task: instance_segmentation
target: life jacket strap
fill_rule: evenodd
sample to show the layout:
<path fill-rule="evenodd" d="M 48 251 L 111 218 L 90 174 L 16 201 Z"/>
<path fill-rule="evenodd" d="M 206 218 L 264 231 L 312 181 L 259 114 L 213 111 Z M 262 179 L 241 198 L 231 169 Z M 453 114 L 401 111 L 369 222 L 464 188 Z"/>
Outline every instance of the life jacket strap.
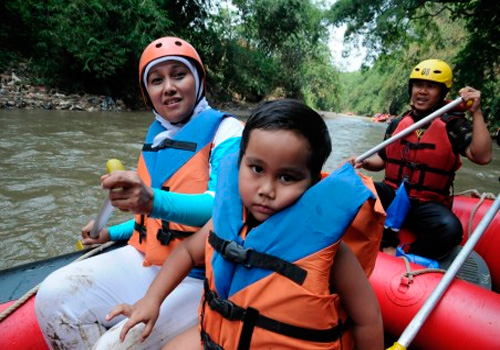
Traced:
<path fill-rule="evenodd" d="M 197 143 L 193 142 L 183 141 L 179 141 L 166 138 L 158 146 L 154 147 L 150 144 L 144 144 L 142 150 L 143 151 L 148 152 L 156 152 L 162 149 L 169 148 L 177 149 L 182 150 L 192 151 L 192 152 L 196 151 L 197 147 Z"/>
<path fill-rule="evenodd" d="M 136 230 L 139 234 L 139 244 L 142 244 L 143 237 L 145 240 L 147 235 L 145 224 L 144 226 L 145 217 L 146 216 L 142 215 L 140 217 L 140 223 L 135 222 L 134 225 L 134 230 Z"/>
<path fill-rule="evenodd" d="M 244 322 L 240 338 L 238 350 L 249 349 L 252 334 L 255 327 L 261 328 L 271 332 L 302 340 L 308 341 L 325 343 L 337 341 L 342 335 L 347 327 L 349 327 L 349 320 L 344 323 L 339 319 L 338 324 L 332 328 L 320 330 L 301 327 L 296 326 L 275 320 L 260 314 L 259 311 L 253 308 L 243 308 L 226 299 L 220 298 L 215 291 L 210 290 L 208 284 L 207 280 L 205 280 L 204 287 L 204 293 L 205 303 L 214 311 L 230 321 L 238 320 Z"/>
<path fill-rule="evenodd" d="M 258 252 L 251 248 L 246 248 L 233 241 L 223 239 L 217 236 L 215 232 L 211 231 L 209 235 L 208 241 L 213 248 L 225 259 L 232 262 L 237 263 L 249 268 L 252 267 L 257 267 L 274 271 L 300 285 L 302 285 L 307 275 L 307 271 L 296 265 L 278 257 L 263 253 Z"/>
<path fill-rule="evenodd" d="M 427 143 L 417 142 L 414 143 L 404 139 L 402 139 L 401 142 L 401 144 L 406 146 L 406 148 L 411 149 L 432 149 L 432 150 L 436 148 L 436 145 Z"/>
<path fill-rule="evenodd" d="M 214 342 L 206 332 L 202 329 L 201 332 L 201 338 L 203 345 L 203 349 L 206 350 L 224 350 L 221 346 Z"/>
<path fill-rule="evenodd" d="M 175 239 L 185 238 L 193 234 L 195 232 L 193 231 L 182 231 L 169 229 L 167 224 L 167 228 L 163 227 L 158 229 L 156 238 L 159 240 L 162 245 L 169 245 L 172 240 Z"/>
<path fill-rule="evenodd" d="M 399 168 L 397 178 L 386 176 L 385 180 L 394 184 L 397 186 L 404 179 L 406 181 L 407 189 L 414 189 L 421 192 L 423 190 L 435 192 L 444 195 L 449 195 L 449 189 L 450 183 L 452 183 L 455 175 L 455 171 L 447 171 L 442 169 L 431 167 L 425 164 L 413 162 L 407 160 L 403 160 L 388 158 L 386 161 L 393 164 L 399 165 Z M 442 188 L 436 188 L 423 185 L 427 172 L 434 173 L 443 176 L 450 178 Z M 409 169 L 412 171 L 419 171 L 419 178 L 416 183 L 411 182 L 408 176 L 403 176 L 404 169 Z"/>
<path fill-rule="evenodd" d="M 405 160 L 400 160 L 389 158 L 386 161 L 386 162 L 399 165 L 402 167 L 404 167 L 408 168 L 412 170 L 419 170 L 423 172 L 427 172 L 427 171 L 442 175 L 451 176 L 455 174 L 455 172 L 453 171 L 447 171 L 442 169 L 431 167 L 423 163 L 418 163 Z"/>

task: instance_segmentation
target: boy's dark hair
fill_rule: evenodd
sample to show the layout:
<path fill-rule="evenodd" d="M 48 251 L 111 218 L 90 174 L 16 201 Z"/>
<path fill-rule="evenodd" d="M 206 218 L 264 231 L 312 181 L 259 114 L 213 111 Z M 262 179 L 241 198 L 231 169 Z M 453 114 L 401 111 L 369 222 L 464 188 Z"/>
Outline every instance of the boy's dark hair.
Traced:
<path fill-rule="evenodd" d="M 321 177 L 321 171 L 324 164 L 331 152 L 331 141 L 327 127 L 322 117 L 315 111 L 301 102 L 293 99 L 280 99 L 282 100 L 268 101 L 260 104 L 252 113 L 247 122 L 243 131 L 239 156 L 239 163 L 247 148 L 250 135 L 252 130 L 257 129 L 272 130 L 294 130 L 306 138 L 309 143 L 311 150 L 311 155 L 308 164 L 314 182 L 318 182 Z"/>

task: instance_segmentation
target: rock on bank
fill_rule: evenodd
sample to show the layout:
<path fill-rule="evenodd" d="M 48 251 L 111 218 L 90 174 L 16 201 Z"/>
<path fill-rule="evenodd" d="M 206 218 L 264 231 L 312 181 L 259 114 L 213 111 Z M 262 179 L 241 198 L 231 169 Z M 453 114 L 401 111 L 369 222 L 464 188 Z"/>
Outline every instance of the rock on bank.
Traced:
<path fill-rule="evenodd" d="M 43 86 L 32 85 L 29 79 L 19 76 L 13 71 L 8 73 L 0 74 L 1 85 L 0 86 L 0 109 L 11 109 L 15 108 L 30 109 L 63 110 L 75 110 L 91 112 L 98 111 L 120 111 L 129 110 L 123 101 L 119 99 L 115 99 L 109 96 L 81 94 L 71 94 L 67 95 L 52 89 L 48 90 Z"/>

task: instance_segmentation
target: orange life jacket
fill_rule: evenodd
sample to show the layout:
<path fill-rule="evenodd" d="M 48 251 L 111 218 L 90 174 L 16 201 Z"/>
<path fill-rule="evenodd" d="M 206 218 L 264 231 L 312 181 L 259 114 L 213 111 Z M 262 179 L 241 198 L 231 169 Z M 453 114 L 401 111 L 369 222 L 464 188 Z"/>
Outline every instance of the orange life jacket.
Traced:
<path fill-rule="evenodd" d="M 349 247 L 356 256 L 368 278 L 374 270 L 376 259 L 378 255 L 380 244 L 384 229 L 384 225 L 386 214 L 381 202 L 377 194 L 374 183 L 372 178 L 357 172 L 357 174 L 363 182 L 371 191 L 375 197 L 367 200 L 362 206 L 360 210 L 346 232 L 342 239 Z"/>
<path fill-rule="evenodd" d="M 430 125 L 419 139 L 418 130 L 387 146 L 386 151 L 387 157 L 384 182 L 396 190 L 403 180 L 406 180 L 406 187 L 411 198 L 416 198 L 422 201 L 434 201 L 451 205 L 450 188 L 453 182 L 456 170 L 460 169 L 461 163 L 460 156 L 453 151 L 446 129 L 446 123 L 455 117 L 445 115 L 432 121 Z M 406 115 L 399 123 L 394 132 L 395 135 L 415 123 L 410 115 Z"/>
<path fill-rule="evenodd" d="M 380 243 L 383 233 L 386 213 L 379 198 L 372 178 L 363 174 L 358 172 L 357 174 L 361 180 L 371 191 L 375 198 L 368 199 L 363 205 L 344 235 L 342 239 L 356 256 L 367 277 L 369 278 L 374 269 L 377 256 L 379 251 Z M 325 178 L 330 174 L 326 172 L 322 172 L 320 177 Z"/>
<path fill-rule="evenodd" d="M 152 148 L 154 137 L 165 130 L 156 120 L 150 127 L 138 163 L 137 170 L 143 182 L 148 186 L 178 193 L 193 194 L 199 194 L 207 191 L 209 176 L 209 160 L 212 141 L 224 114 L 218 111 L 211 109 L 203 112 L 189 122 L 177 133 L 173 139 L 166 139 L 158 147 Z M 162 265 L 167 256 L 171 253 L 182 239 L 195 232 L 199 228 L 153 218 L 143 215 L 136 215 L 136 220 L 134 232 L 128 243 L 145 254 L 144 266 L 157 265 Z"/>
<path fill-rule="evenodd" d="M 213 216 L 213 230 L 210 234 L 206 248 L 206 278 L 204 295 L 200 308 L 200 319 L 202 338 L 206 349 L 330 349 L 351 348 L 352 338 L 345 335 L 346 325 L 346 316 L 340 305 L 339 296 L 330 291 L 330 273 L 340 240 L 349 225 L 367 199 L 375 196 L 359 179 L 350 165 L 346 165 L 306 191 L 296 203 L 273 215 L 258 226 L 245 233 L 244 210 L 238 193 L 237 172 L 237 161 L 235 156 L 221 167 Z"/>

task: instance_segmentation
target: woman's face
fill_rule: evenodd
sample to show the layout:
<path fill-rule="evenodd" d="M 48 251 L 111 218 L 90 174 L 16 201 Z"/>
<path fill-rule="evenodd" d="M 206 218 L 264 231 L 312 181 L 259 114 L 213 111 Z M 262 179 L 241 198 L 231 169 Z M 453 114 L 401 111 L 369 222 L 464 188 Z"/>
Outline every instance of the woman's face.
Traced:
<path fill-rule="evenodd" d="M 176 61 L 169 61 L 160 63 L 151 68 L 147 81 L 147 91 L 156 112 L 171 123 L 176 123 L 181 122 L 191 114 L 195 106 L 196 100 L 196 86 L 195 79 L 192 73 L 183 63 Z"/>

